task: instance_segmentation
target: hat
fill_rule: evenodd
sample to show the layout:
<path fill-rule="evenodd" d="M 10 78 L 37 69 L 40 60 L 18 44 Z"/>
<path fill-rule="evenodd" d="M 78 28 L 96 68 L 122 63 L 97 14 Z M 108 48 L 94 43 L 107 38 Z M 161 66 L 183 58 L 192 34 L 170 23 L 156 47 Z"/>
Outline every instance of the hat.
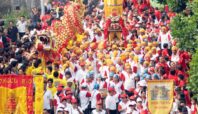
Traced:
<path fill-rule="evenodd" d="M 112 87 L 109 87 L 108 90 L 110 92 L 111 92 L 116 90 Z"/>
<path fill-rule="evenodd" d="M 58 87 L 57 90 L 58 91 L 62 91 L 64 89 L 62 87 Z"/>
<path fill-rule="evenodd" d="M 84 83 L 80 86 L 83 88 L 87 88 L 87 84 Z"/>
<path fill-rule="evenodd" d="M 119 77 L 116 73 L 113 77 L 114 78 L 119 79 Z"/>
<path fill-rule="evenodd" d="M 138 102 L 142 102 L 142 100 L 139 96 L 136 101 Z"/>
<path fill-rule="evenodd" d="M 71 103 L 75 104 L 76 102 L 77 104 L 77 101 L 74 97 L 71 101 Z"/>
<path fill-rule="evenodd" d="M 139 86 L 145 87 L 146 85 L 146 81 L 144 80 L 142 80 L 138 82 Z"/>
<path fill-rule="evenodd" d="M 70 109 L 68 108 L 64 108 L 64 111 L 69 112 Z"/>
<path fill-rule="evenodd" d="M 61 102 L 62 101 L 72 98 L 71 97 L 67 95 L 68 96 L 64 96 L 61 98 Z"/>
<path fill-rule="evenodd" d="M 140 32 L 144 32 L 146 31 L 142 28 L 141 27 Z"/>
<path fill-rule="evenodd" d="M 102 105 L 102 103 L 99 99 L 99 102 L 98 100 L 96 104 L 98 105 Z"/>
<path fill-rule="evenodd" d="M 58 95 L 58 96 L 62 98 L 63 96 L 64 98 L 64 94 L 62 93 Z"/>
<path fill-rule="evenodd" d="M 70 91 L 67 91 L 66 94 L 72 94 L 74 92 Z"/>
<path fill-rule="evenodd" d="M 110 72 L 109 75 L 111 77 L 115 76 L 114 75 L 114 72 Z"/>
<path fill-rule="evenodd" d="M 81 66 L 85 66 L 86 63 L 83 61 L 82 61 L 78 64 Z"/>
<path fill-rule="evenodd" d="M 99 74 L 98 73 L 97 78 L 102 78 L 102 76 L 103 75 Z"/>
<path fill-rule="evenodd" d="M 95 83 L 94 85 L 94 89 L 98 90 L 100 86 L 98 85 L 100 84 Z"/>
<path fill-rule="evenodd" d="M 63 89 L 64 85 L 63 84 L 59 84 L 58 87 L 62 87 Z"/>
<path fill-rule="evenodd" d="M 172 51 L 176 51 L 177 49 L 176 45 L 175 47 L 174 45 L 172 48 Z"/>
<path fill-rule="evenodd" d="M 66 89 L 65 87 L 65 91 L 71 91 L 71 88 L 67 87 Z"/>
<path fill-rule="evenodd" d="M 128 97 L 127 94 L 123 94 L 122 93 L 121 98 L 127 98 Z"/>
<path fill-rule="evenodd" d="M 130 103 L 129 101 L 129 106 L 131 106 L 134 105 L 132 106 L 136 105 L 136 102 L 135 101 L 131 101 Z"/>
<path fill-rule="evenodd" d="M 132 97 L 131 95 L 129 99 L 131 100 L 135 100 L 136 96 L 133 95 Z"/>

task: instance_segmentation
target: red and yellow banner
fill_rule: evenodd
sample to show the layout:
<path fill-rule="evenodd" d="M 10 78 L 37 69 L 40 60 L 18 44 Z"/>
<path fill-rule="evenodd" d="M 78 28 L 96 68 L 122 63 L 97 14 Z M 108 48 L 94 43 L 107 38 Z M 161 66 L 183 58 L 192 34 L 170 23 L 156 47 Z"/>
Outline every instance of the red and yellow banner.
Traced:
<path fill-rule="evenodd" d="M 173 91 L 174 88 L 173 84 L 174 84 L 172 80 L 162 80 L 158 81 L 148 81 L 148 106 L 149 110 L 151 113 L 152 114 L 169 114 L 172 107 L 173 101 L 173 96 L 174 98 Z"/>
<path fill-rule="evenodd" d="M 1 75 L 0 78 L 0 114 L 33 114 L 33 78 L 32 76 L 16 75 Z"/>

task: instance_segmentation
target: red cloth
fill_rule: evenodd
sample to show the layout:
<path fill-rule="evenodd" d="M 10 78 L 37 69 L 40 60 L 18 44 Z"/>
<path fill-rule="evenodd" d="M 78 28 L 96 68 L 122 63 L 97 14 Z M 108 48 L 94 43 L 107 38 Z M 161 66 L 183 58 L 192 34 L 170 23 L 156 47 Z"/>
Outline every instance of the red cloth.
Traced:
<path fill-rule="evenodd" d="M 160 10 L 155 10 L 155 16 L 157 17 L 158 21 L 159 21 L 161 17 L 161 13 Z"/>
<path fill-rule="evenodd" d="M 162 56 L 165 57 L 166 56 L 170 58 L 168 51 L 168 49 L 163 49 L 162 52 Z"/>
<path fill-rule="evenodd" d="M 178 77 L 175 75 L 173 75 L 169 74 L 168 79 L 170 79 L 174 80 L 175 84 L 178 85 Z"/>

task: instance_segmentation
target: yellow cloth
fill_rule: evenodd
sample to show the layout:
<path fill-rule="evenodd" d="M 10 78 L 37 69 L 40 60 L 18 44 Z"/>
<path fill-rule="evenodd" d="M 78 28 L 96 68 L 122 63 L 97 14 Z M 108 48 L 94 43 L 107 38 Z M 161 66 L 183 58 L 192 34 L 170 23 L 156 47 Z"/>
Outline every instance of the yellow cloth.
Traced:
<path fill-rule="evenodd" d="M 51 91 L 53 96 L 54 96 L 57 90 L 56 87 L 52 86 L 54 87 L 49 88 L 49 87 L 46 89 Z"/>
<path fill-rule="evenodd" d="M 120 15 L 121 17 L 123 10 L 123 0 L 104 0 L 104 6 L 105 16 L 107 17 L 111 15 L 112 13 L 112 11 L 114 8 L 118 10 L 118 15 Z"/>
<path fill-rule="evenodd" d="M 26 75 L 32 75 L 32 70 L 35 68 L 33 66 L 29 66 L 26 71 Z"/>
<path fill-rule="evenodd" d="M 33 68 L 31 75 L 32 73 L 32 75 L 41 74 L 43 72 L 43 68 L 40 66 L 37 68 Z"/>
<path fill-rule="evenodd" d="M 0 102 L 1 100 L 0 107 L 0 114 L 25 114 L 29 113 L 27 111 L 27 98 L 26 87 L 18 87 L 14 89 L 10 89 L 5 87 L 0 87 Z M 15 102 L 15 104 L 10 104 L 11 102 Z M 16 108 L 15 106 L 16 104 Z"/>
<path fill-rule="evenodd" d="M 44 86 L 43 83 L 44 79 L 42 75 L 38 76 L 38 75 L 34 77 L 34 82 L 36 89 L 35 93 L 35 97 L 34 108 L 35 114 L 43 114 L 43 102 L 44 88 L 43 90 Z"/>

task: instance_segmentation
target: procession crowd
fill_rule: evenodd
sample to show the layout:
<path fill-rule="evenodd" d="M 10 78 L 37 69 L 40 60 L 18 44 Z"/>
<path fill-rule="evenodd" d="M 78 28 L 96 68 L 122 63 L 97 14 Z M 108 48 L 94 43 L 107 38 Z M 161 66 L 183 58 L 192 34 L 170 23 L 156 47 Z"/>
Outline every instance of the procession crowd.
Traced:
<path fill-rule="evenodd" d="M 197 101 L 191 97 L 192 93 L 185 88 L 188 81 L 188 77 L 189 63 L 191 59 L 191 54 L 184 50 L 180 50 L 177 46 L 177 41 L 172 38 L 169 26 L 171 20 L 176 14 L 166 7 L 162 11 L 149 5 L 149 0 L 124 0 L 123 7 L 124 8 L 122 16 L 127 33 L 125 38 L 123 34 L 121 39 L 117 36 L 111 41 L 105 38 L 104 29 L 106 25 L 106 20 L 109 19 L 113 22 L 112 18 L 117 16 L 116 13 L 109 17 L 105 17 L 103 8 L 104 4 L 103 0 L 83 0 L 86 7 L 85 15 L 82 22 L 84 31 L 82 41 L 74 41 L 74 45 L 68 48 L 63 49 L 61 53 L 56 53 L 56 57 L 52 60 L 48 59 L 44 61 L 40 53 L 35 45 L 37 41 L 37 33 L 44 30 L 48 26 L 55 20 L 60 20 L 64 13 L 61 8 L 69 1 L 59 0 L 55 0 L 50 3 L 46 4 L 45 11 L 50 18 L 45 24 L 40 17 L 40 12 L 37 8 L 33 8 L 31 17 L 27 19 L 26 17 L 21 16 L 17 23 L 9 22 L 8 29 L 0 25 L 0 74 L 33 75 L 43 75 L 44 79 L 44 91 L 43 95 L 44 103 L 44 114 L 149 114 L 147 95 L 147 81 L 152 80 L 165 80 L 169 79 L 174 81 L 174 100 L 170 114 L 197 114 Z"/>

